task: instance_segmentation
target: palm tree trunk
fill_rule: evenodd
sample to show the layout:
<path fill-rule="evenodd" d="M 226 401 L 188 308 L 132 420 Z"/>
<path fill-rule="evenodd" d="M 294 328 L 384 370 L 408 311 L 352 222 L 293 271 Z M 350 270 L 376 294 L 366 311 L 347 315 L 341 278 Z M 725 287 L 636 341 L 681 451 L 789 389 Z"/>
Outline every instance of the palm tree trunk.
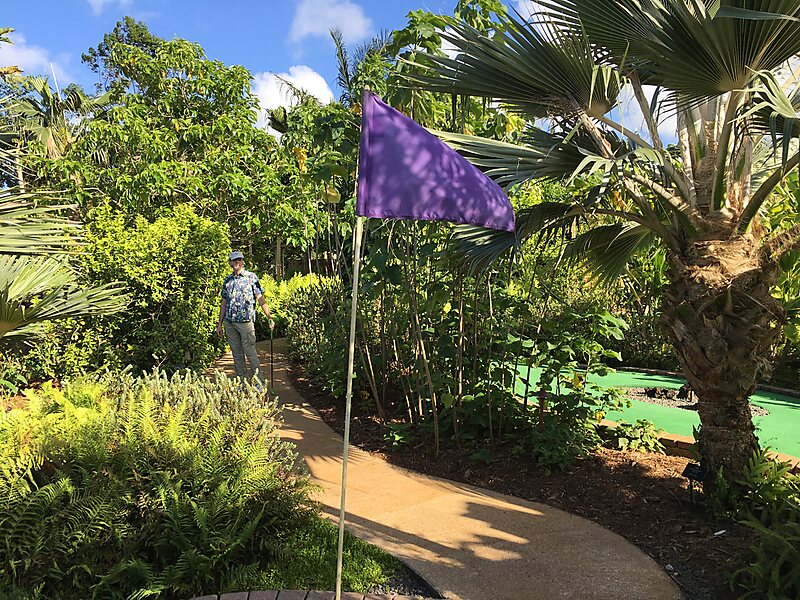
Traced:
<path fill-rule="evenodd" d="M 729 240 L 695 241 L 682 256 L 670 255 L 670 265 L 667 274 L 670 282 L 665 291 L 663 320 L 679 361 L 690 385 L 697 396 L 701 427 L 699 435 L 700 451 L 709 468 L 708 482 L 713 480 L 720 469 L 732 485 L 747 461 L 758 446 L 748 400 L 760 378 L 770 374 L 770 353 L 781 329 L 773 325 L 783 317 L 782 307 L 769 293 L 777 278 L 777 268 L 763 259 L 757 244 L 747 237 Z"/>

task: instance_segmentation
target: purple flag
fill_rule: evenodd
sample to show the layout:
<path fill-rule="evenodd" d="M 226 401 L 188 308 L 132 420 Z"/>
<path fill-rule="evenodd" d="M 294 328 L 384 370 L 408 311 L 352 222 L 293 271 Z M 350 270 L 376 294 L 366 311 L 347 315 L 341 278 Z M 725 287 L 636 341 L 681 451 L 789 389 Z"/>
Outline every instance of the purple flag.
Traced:
<path fill-rule="evenodd" d="M 362 106 L 362 121 L 356 213 L 361 216 L 378 218 L 445 221 L 477 225 L 492 229 L 515 231 L 515 218 L 511 204 L 501 188 L 487 176 L 434 135 L 412 120 L 383 102 L 373 93 L 365 90 Z"/>

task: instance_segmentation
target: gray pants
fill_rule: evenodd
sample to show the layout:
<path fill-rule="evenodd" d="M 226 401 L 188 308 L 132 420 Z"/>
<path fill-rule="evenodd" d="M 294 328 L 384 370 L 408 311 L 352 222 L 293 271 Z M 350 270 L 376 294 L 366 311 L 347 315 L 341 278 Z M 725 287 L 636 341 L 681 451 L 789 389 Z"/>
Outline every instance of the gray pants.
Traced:
<path fill-rule="evenodd" d="M 263 379 L 259 360 L 256 348 L 256 340 L 254 322 L 229 322 L 225 321 L 224 326 L 227 341 L 231 347 L 236 374 L 241 379 L 248 379 L 253 376 L 258 382 L 263 383 Z M 245 356 L 249 365 L 251 373 L 248 377 L 248 371 L 245 362 Z"/>

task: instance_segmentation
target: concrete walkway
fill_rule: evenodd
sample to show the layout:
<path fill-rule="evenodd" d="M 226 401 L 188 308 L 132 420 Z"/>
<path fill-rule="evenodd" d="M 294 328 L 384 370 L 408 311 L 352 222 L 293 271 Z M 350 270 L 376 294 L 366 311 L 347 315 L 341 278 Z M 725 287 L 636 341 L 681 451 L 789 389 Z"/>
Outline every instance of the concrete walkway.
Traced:
<path fill-rule="evenodd" d="M 393 465 L 351 446 L 348 465 L 347 530 L 401 559 L 447 598 L 466 600 L 551 600 L 559 598 L 578 600 L 679 600 L 682 596 L 675 584 L 656 562 L 628 541 L 595 523 L 548 506 L 465 485 L 414 473 Z M 340 495 L 342 441 L 288 382 L 283 340 L 274 341 L 274 386 L 283 406 L 282 437 L 295 443 L 315 482 L 323 488 L 318 498 L 326 515 L 337 517 Z M 269 375 L 269 341 L 258 344 L 264 370 Z M 226 355 L 216 366 L 231 373 L 231 355 Z"/>

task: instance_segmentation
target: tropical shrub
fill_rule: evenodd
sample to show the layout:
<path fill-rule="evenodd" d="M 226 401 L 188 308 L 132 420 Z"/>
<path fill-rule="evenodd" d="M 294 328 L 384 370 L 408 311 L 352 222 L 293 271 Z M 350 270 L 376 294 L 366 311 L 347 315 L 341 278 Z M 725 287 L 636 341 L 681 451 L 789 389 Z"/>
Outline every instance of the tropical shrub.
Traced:
<path fill-rule="evenodd" d="M 790 465 L 771 459 L 764 450 L 753 454 L 742 473 L 741 485 L 747 492 L 737 497 L 736 514 L 759 535 L 757 541 L 741 559 L 742 566 L 730 576 L 731 588 L 743 598 L 765 598 L 771 600 L 785 600 L 800 597 L 800 475 L 791 473 Z"/>
<path fill-rule="evenodd" d="M 23 364 L 18 358 L 5 353 L 0 352 L 0 399 L 4 396 L 18 394 L 21 389 L 25 387 L 28 381 Z"/>
<path fill-rule="evenodd" d="M 314 275 L 294 276 L 287 284 L 283 311 L 289 343 L 288 352 L 293 359 L 303 362 L 308 366 L 310 375 L 328 391 L 338 397 L 344 393 L 346 374 L 347 329 L 341 325 L 348 322 L 349 302 L 344 300 L 346 295 L 340 282 L 336 279 Z"/>
<path fill-rule="evenodd" d="M 55 323 L 45 323 L 39 336 L 26 348 L 17 353 L 29 381 L 43 381 L 91 373 L 101 367 L 111 369 L 120 368 L 122 357 L 110 347 L 106 333 L 107 328 L 101 320 L 95 319 L 90 322 L 82 319 L 65 319 Z"/>
<path fill-rule="evenodd" d="M 221 376 L 213 380 L 189 373 L 168 376 L 158 371 L 137 378 L 125 373 L 76 380 L 59 388 L 47 383 L 39 391 L 26 390 L 29 405 L 0 414 L 0 564 L 0 587 L 12 595 L 49 598 L 184 598 L 205 593 L 280 586 L 330 587 L 333 578 L 314 565 L 324 555 L 332 563 L 336 535 L 331 526 L 322 523 L 309 496 L 309 479 L 297 470 L 292 446 L 275 436 L 277 404 L 252 388 Z M 396 566 L 384 556 L 348 540 L 348 549 L 358 558 L 352 571 L 345 570 L 346 585 L 366 588 Z"/>
<path fill-rule="evenodd" d="M 638 419 L 633 424 L 623 421 L 618 423 L 616 427 L 607 432 L 608 441 L 607 443 L 610 447 L 621 450 L 664 453 L 664 448 L 659 439 L 659 431 L 651 421 L 644 419 Z"/>
<path fill-rule="evenodd" d="M 620 359 L 618 352 L 607 349 L 609 339 L 621 340 L 627 324 L 604 310 L 580 314 L 564 311 L 556 317 L 540 319 L 536 335 L 524 336 L 512 334 L 521 316 L 532 310 L 516 285 L 494 287 L 489 336 L 471 335 L 463 339 L 459 357 L 459 331 L 467 320 L 477 328 L 485 308 L 463 296 L 461 301 L 451 295 L 452 286 L 437 280 L 418 293 L 426 311 L 419 316 L 428 367 L 417 361 L 416 374 L 408 368 L 420 355 L 414 333 L 414 299 L 406 303 L 402 271 L 394 272 L 380 249 L 373 249 L 365 263 L 365 281 L 359 311 L 358 349 L 355 362 L 356 398 L 369 407 L 372 395 L 380 418 L 389 410 L 406 418 L 389 426 L 385 435 L 388 442 L 399 446 L 418 434 L 440 436 L 462 443 L 479 445 L 493 439 L 513 441 L 517 453 L 550 468 L 563 467 L 594 450 L 601 442 L 597 429 L 606 412 L 624 403 L 616 390 L 603 390 L 587 382 L 586 374 L 602 375 L 608 372 L 607 361 Z M 288 282 L 284 307 L 291 358 L 303 363 L 314 381 L 340 399 L 345 393 L 349 302 L 338 280 L 317 276 L 296 277 Z M 434 411 L 431 393 L 438 398 Z M 424 404 L 432 410 L 417 409 Z"/>
<path fill-rule="evenodd" d="M 104 204 L 92 212 L 87 230 L 83 270 L 85 279 L 95 285 L 114 280 L 124 282 L 130 298 L 129 308 L 125 313 L 102 319 L 94 319 L 72 329 L 65 328 L 33 353 L 36 358 L 44 358 L 43 375 L 56 376 L 88 370 L 108 364 L 130 365 L 139 371 L 158 366 L 169 371 L 184 367 L 202 368 L 209 365 L 222 349 L 221 340 L 214 334 L 219 308 L 219 288 L 226 272 L 226 260 L 229 244 L 226 227 L 198 215 L 189 205 L 180 205 L 151 221 L 138 217 L 131 222 Z M 65 364 L 63 357 L 77 355 L 75 362 Z M 72 350 L 73 345 L 81 346 L 84 350 Z"/>
<path fill-rule="evenodd" d="M 288 326 L 287 315 L 294 312 L 289 310 L 290 303 L 295 299 L 294 294 L 298 289 L 311 285 L 315 275 L 295 275 L 288 279 L 278 281 L 269 275 L 263 275 L 258 277 L 263 289 L 265 299 L 275 322 L 274 337 L 281 337 L 286 335 Z M 256 322 L 256 330 L 260 337 L 269 338 L 268 323 L 259 317 Z"/>

